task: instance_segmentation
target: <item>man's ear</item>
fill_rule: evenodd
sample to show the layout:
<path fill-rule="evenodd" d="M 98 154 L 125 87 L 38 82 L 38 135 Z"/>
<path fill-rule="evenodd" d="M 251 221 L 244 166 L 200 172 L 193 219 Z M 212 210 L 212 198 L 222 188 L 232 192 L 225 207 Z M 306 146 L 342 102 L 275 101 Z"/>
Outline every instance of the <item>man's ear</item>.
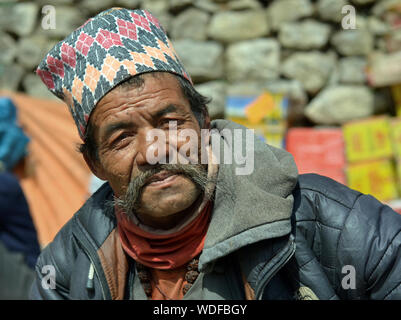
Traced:
<path fill-rule="evenodd" d="M 88 156 L 87 152 L 84 152 L 82 153 L 85 161 L 92 172 L 96 177 L 102 180 L 107 180 L 105 176 L 101 167 L 100 166 L 99 161 L 94 161 Z"/>

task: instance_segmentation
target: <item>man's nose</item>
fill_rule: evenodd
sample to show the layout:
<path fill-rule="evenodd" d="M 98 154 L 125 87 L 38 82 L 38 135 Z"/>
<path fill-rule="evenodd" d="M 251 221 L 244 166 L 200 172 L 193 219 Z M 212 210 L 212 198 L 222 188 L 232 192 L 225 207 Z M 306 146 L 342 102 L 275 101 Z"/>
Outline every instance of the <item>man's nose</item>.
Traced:
<path fill-rule="evenodd" d="M 152 128 L 144 128 L 139 130 L 137 136 L 137 151 L 136 162 L 138 166 L 154 165 L 160 163 L 169 163 L 169 155 L 168 136 L 163 130 Z"/>

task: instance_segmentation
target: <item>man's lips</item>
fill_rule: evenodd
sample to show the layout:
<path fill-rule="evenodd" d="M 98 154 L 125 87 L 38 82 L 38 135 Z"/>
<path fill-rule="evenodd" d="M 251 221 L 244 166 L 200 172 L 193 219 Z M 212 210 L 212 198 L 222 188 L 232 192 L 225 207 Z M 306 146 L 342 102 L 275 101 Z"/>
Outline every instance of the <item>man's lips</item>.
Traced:
<path fill-rule="evenodd" d="M 177 177 L 177 173 L 169 172 L 161 172 L 152 176 L 146 183 L 146 185 L 150 186 L 154 186 L 161 185 L 167 183 L 168 183 L 173 180 Z"/>

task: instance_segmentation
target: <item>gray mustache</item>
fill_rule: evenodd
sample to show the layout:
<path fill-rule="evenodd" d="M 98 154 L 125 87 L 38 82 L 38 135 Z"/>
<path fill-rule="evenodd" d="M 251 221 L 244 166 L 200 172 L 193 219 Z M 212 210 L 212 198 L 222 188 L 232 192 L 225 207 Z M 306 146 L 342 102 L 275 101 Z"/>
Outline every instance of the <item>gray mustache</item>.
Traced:
<path fill-rule="evenodd" d="M 208 184 L 214 182 L 215 178 L 208 178 L 208 173 L 204 166 L 200 164 L 158 164 L 141 173 L 133 179 L 130 182 L 126 192 L 123 196 L 114 200 L 114 203 L 124 211 L 126 215 L 130 218 L 134 215 L 135 211 L 140 208 L 140 201 L 144 187 L 146 186 L 149 179 L 154 175 L 162 171 L 165 171 L 172 174 L 179 174 L 191 179 L 200 190 L 210 199 L 211 199 L 214 190 L 208 190 Z"/>

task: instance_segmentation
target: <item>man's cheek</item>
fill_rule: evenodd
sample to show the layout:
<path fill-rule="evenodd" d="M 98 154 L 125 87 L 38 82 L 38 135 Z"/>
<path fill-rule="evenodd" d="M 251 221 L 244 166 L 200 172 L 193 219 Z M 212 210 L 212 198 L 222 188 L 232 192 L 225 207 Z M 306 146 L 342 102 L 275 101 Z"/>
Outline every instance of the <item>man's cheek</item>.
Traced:
<path fill-rule="evenodd" d="M 116 196 L 120 196 L 124 195 L 128 187 L 129 183 L 129 174 L 123 173 L 119 173 L 119 171 L 117 171 L 117 167 L 114 171 L 112 167 L 111 168 L 108 175 L 109 177 L 108 181 Z"/>
<path fill-rule="evenodd" d="M 200 146 L 199 142 L 200 138 L 198 132 L 192 129 L 184 129 L 179 132 L 176 147 L 177 153 L 178 163 L 183 164 L 198 164 L 200 160 Z"/>

